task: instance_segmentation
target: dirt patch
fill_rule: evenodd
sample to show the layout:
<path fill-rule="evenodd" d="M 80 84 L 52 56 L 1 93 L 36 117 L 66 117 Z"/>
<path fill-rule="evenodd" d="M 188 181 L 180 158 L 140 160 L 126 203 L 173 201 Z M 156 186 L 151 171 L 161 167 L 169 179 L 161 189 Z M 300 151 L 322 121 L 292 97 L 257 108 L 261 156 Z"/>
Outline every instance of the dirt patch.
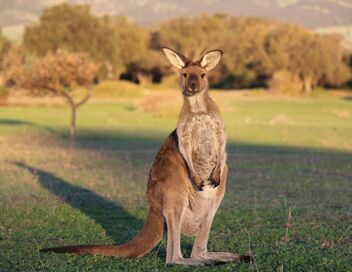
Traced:
<path fill-rule="evenodd" d="M 293 121 L 285 115 L 284 114 L 280 114 L 278 115 L 277 115 L 273 118 L 270 120 L 269 125 L 273 126 L 274 125 L 293 125 L 296 123 Z"/>
<path fill-rule="evenodd" d="M 346 110 L 334 110 L 332 111 L 334 115 L 340 118 L 350 118 L 351 116 L 351 115 L 350 111 Z"/>

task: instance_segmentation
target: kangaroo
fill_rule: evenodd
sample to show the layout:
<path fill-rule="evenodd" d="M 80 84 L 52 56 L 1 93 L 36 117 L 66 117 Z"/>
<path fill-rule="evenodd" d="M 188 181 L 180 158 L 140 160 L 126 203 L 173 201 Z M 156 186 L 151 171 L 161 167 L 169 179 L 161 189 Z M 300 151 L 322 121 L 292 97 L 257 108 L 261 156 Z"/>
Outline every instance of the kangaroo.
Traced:
<path fill-rule="evenodd" d="M 225 192 L 228 169 L 226 163 L 226 138 L 223 121 L 218 108 L 208 93 L 209 85 L 207 75 L 219 62 L 223 54 L 222 50 L 212 50 L 207 52 L 197 61 L 193 61 L 179 53 L 166 47 L 162 49 L 170 63 L 181 71 L 179 82 L 184 100 L 177 127 L 166 139 L 156 157 L 151 168 L 147 188 L 147 196 L 149 207 L 149 212 L 144 226 L 132 240 L 122 245 L 91 245 L 71 246 L 43 249 L 42 252 L 48 252 L 104 255 L 108 256 L 139 257 L 145 255 L 159 243 L 163 237 L 165 221 L 167 226 L 167 249 L 166 264 L 204 265 L 237 261 L 250 261 L 251 257 L 229 252 L 207 252 L 207 246 L 210 229 L 216 212 L 223 198 Z M 184 258 L 181 253 L 180 240 L 181 233 L 195 238 L 190 258 Z"/>

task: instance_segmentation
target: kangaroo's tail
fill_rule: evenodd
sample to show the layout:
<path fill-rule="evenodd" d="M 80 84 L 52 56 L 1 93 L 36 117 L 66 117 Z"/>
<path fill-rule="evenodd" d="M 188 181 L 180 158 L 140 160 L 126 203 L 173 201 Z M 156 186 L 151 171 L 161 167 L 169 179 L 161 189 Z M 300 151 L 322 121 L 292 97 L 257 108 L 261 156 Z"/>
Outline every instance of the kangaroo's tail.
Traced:
<path fill-rule="evenodd" d="M 130 241 L 124 244 L 118 245 L 87 245 L 69 246 L 52 248 L 48 248 L 40 250 L 40 252 L 72 253 L 79 255 L 84 254 L 88 254 L 108 256 L 136 257 L 143 256 L 156 246 L 158 242 L 160 242 L 163 236 L 164 228 L 164 219 L 162 214 L 150 209 L 145 223 L 143 227 L 137 235 Z"/>

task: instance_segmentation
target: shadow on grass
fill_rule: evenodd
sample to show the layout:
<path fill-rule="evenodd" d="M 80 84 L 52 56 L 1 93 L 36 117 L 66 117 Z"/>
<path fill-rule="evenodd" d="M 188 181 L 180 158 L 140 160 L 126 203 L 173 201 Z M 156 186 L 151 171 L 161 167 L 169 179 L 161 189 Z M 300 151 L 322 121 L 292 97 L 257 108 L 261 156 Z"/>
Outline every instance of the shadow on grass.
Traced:
<path fill-rule="evenodd" d="M 101 151 L 138 151 L 143 152 L 148 150 L 154 152 L 155 156 L 164 140 L 168 137 L 169 133 L 165 132 L 144 131 L 140 132 L 116 131 L 106 131 L 84 130 L 80 130 L 74 146 L 83 149 Z M 228 153 L 241 154 L 257 154 L 278 155 L 282 154 L 289 155 L 304 155 L 325 156 L 332 156 L 336 155 L 347 156 L 351 156 L 352 152 L 348 150 L 323 149 L 306 147 L 262 144 L 257 144 L 242 142 L 238 142 L 229 140 L 227 144 L 227 149 Z"/>
<path fill-rule="evenodd" d="M 74 146 L 80 149 L 94 150 L 99 152 L 110 151 L 141 151 L 139 152 L 152 151 L 155 156 L 161 145 L 169 134 L 167 131 L 118 131 L 111 129 L 102 129 L 98 130 L 92 129 L 81 129 L 78 127 Z M 228 141 L 227 146 L 228 153 L 243 154 L 271 154 L 276 155 L 280 154 L 291 155 L 313 155 L 322 156 L 351 155 L 352 152 L 347 150 L 322 149 L 305 147 L 256 144 L 241 142 Z M 11 125 L 15 126 L 26 125 L 43 129 L 54 134 L 59 143 L 69 146 L 69 136 L 66 129 L 55 129 L 28 121 L 12 119 L 0 119 L 0 125 Z M 352 101 L 352 96 L 348 97 L 343 98 Z M 51 140 L 50 145 L 54 144 Z M 169 130 L 171 134 L 172 129 Z"/>
<path fill-rule="evenodd" d="M 347 96 L 343 97 L 343 99 L 348 101 L 352 101 L 352 96 Z"/>
<path fill-rule="evenodd" d="M 37 128 L 41 128 L 51 133 L 56 134 L 58 133 L 53 129 L 47 126 L 45 126 L 39 125 L 29 121 L 20 120 L 14 119 L 0 119 L 0 127 L 1 125 L 12 126 L 24 126 L 22 125 L 28 126 L 32 126 Z"/>
<path fill-rule="evenodd" d="M 341 207 L 346 210 L 351 208 L 348 196 L 351 192 L 351 187 L 348 185 L 352 178 L 351 171 L 351 158 L 352 152 L 348 150 L 342 150 L 311 148 L 292 146 L 264 145 L 230 141 L 227 146 L 229 167 L 230 169 L 227 190 L 227 196 L 224 201 L 223 207 L 234 207 L 239 203 L 250 206 L 254 203 L 264 206 L 287 204 L 309 209 L 320 209 L 328 207 Z M 126 131 L 82 129 L 78 133 L 75 146 L 79 150 L 87 151 L 101 155 L 103 159 L 113 163 L 124 161 L 130 163 L 130 171 L 135 171 L 138 178 L 143 175 L 144 183 L 151 164 L 161 145 L 168 134 L 164 131 Z M 123 208 L 101 197 L 90 191 L 71 184 L 45 171 L 21 165 L 32 172 L 39 174 L 39 179 L 42 186 L 61 198 L 73 207 L 81 210 L 103 227 L 114 241 L 120 243 L 121 231 L 115 230 L 114 224 L 118 224 L 115 229 L 128 228 L 129 224 L 143 223 L 127 214 Z M 47 145 L 51 147 L 56 144 L 56 140 L 48 142 L 42 141 L 41 145 Z M 67 141 L 63 137 L 57 136 L 57 145 Z M 124 218 L 131 218 L 129 222 Z M 90 202 L 89 199 L 97 199 Z"/>
<path fill-rule="evenodd" d="M 235 207 L 235 202 L 252 206 L 253 202 L 263 206 L 278 205 L 284 203 L 302 208 L 315 209 L 337 206 L 349 209 L 350 203 L 347 199 L 347 194 L 351 193 L 351 187 L 347 185 L 352 178 L 350 170 L 352 166 L 351 161 L 352 152 L 348 150 L 325 149 L 278 145 L 256 144 L 230 141 L 227 145 L 229 171 L 227 191 L 227 196 L 223 203 L 223 207 Z M 163 140 L 168 134 L 146 132 L 138 133 L 130 132 L 98 131 L 81 131 L 76 143 L 77 148 L 99 153 L 109 159 L 127 160 L 132 162 L 132 166 L 137 170 L 142 169 L 146 172 L 158 151 Z"/>
<path fill-rule="evenodd" d="M 30 172 L 31 174 L 36 175 L 41 186 L 74 208 L 79 210 L 95 221 L 105 229 L 107 234 L 116 244 L 120 244 L 126 242 L 134 236 L 134 233 L 128 233 L 132 226 L 138 229 L 142 226 L 143 221 L 131 215 L 121 206 L 110 201 L 90 190 L 71 184 L 63 179 L 50 173 L 40 169 L 32 167 L 22 162 L 13 162 L 13 164 Z"/>
<path fill-rule="evenodd" d="M 0 119 L 0 125 L 33 125 L 33 123 L 31 122 L 21 120 L 9 119 Z"/>

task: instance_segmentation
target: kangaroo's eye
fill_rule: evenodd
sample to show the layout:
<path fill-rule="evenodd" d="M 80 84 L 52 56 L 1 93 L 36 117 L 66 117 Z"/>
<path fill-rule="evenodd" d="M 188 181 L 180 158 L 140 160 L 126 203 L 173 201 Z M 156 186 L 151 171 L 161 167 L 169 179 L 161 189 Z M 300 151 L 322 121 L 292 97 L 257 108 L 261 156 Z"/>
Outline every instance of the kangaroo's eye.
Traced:
<path fill-rule="evenodd" d="M 182 73 L 183 77 L 186 78 L 187 77 L 187 73 Z"/>
<path fill-rule="evenodd" d="M 201 78 L 204 78 L 206 74 L 204 73 L 202 73 L 201 76 Z"/>

